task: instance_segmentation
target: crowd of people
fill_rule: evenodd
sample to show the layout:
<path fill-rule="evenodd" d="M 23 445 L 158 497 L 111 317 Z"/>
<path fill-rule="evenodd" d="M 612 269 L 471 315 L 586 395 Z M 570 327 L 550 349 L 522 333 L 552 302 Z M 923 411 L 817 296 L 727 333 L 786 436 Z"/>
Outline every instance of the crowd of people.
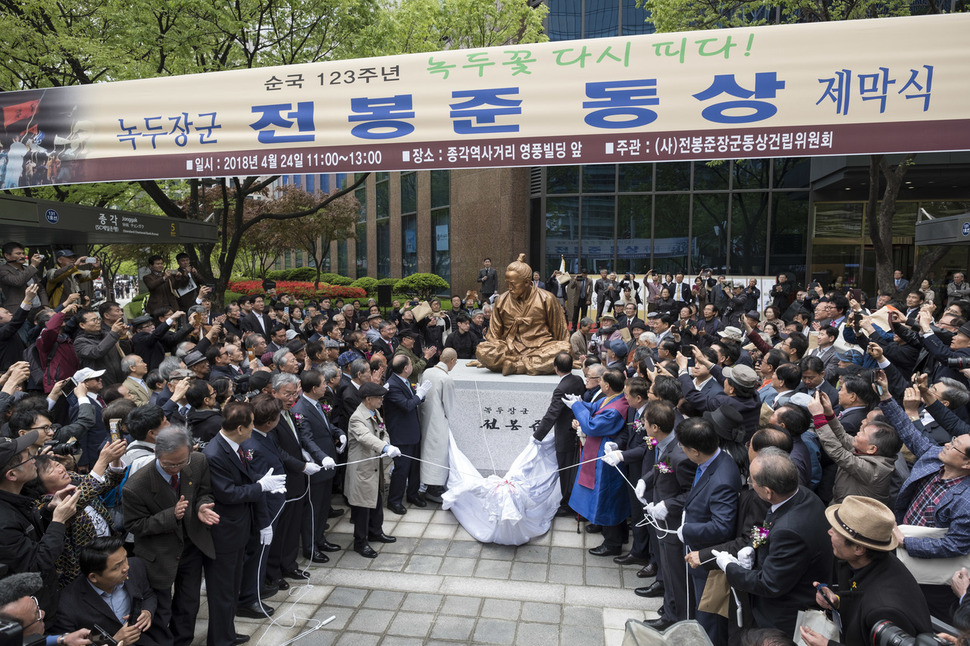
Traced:
<path fill-rule="evenodd" d="M 249 637 L 235 631 L 234 617 L 269 617 L 272 595 L 310 577 L 298 557 L 325 564 L 331 553 L 349 547 L 365 558 L 379 557 L 372 544 L 396 541 L 383 530 L 384 509 L 398 515 L 443 499 L 447 485 L 447 437 L 454 395 L 450 371 L 488 338 L 496 280 L 487 265 L 480 276 L 482 298 L 453 296 L 450 311 L 433 299 L 427 311 L 397 302 L 387 316 L 373 303 L 296 299 L 267 280 L 264 294 L 242 297 L 218 313 L 209 300 L 211 290 L 183 253 L 173 269 L 157 256 L 150 261 L 145 312 L 127 322 L 116 300 L 83 308 L 78 281 L 98 268 L 64 250 L 56 260 L 66 276 L 53 291 L 21 244 L 7 243 L 0 275 L 5 298 L 0 316 L 0 563 L 11 576 L 0 581 L 0 615 L 55 643 L 85 644 L 95 623 L 118 642 L 187 645 L 193 642 L 203 577 L 207 584 L 209 645 L 243 644 Z M 930 613 L 965 628 L 963 599 L 970 577 L 957 566 L 970 550 L 970 440 L 966 437 L 970 346 L 970 303 L 960 291 L 936 308 L 907 290 L 867 306 L 864 298 L 816 288 L 786 288 L 764 312 L 749 307 L 747 286 L 721 286 L 745 304 L 736 312 L 709 297 L 698 312 L 682 299 L 667 309 L 644 286 L 619 284 L 616 301 L 607 289 L 596 321 L 576 311 L 568 348 L 553 361 L 560 382 L 534 439 L 554 432 L 564 515 L 579 516 L 604 542 L 590 553 L 636 567 L 646 584 L 635 594 L 664 599 L 657 627 L 696 617 L 717 645 L 739 638 L 739 627 L 777 629 L 791 636 L 798 609 L 838 608 L 847 644 L 863 644 L 874 622 L 887 618 L 909 633 L 928 631 Z M 348 507 L 354 529 L 352 545 L 331 542 L 327 529 Z M 741 622 L 717 611 L 740 605 Z M 875 315 L 886 303 L 897 305 L 888 320 Z M 681 280 L 667 296 L 688 297 Z M 823 639 L 807 631 L 801 637 L 812 646 Z"/>
<path fill-rule="evenodd" d="M 565 282 L 567 315 L 573 305 L 571 351 L 557 359 L 558 386 L 534 438 L 554 432 L 563 499 L 559 514 L 589 520 L 584 531 L 602 534 L 603 542 L 589 553 L 639 568 L 637 576 L 649 580 L 634 593 L 664 600 L 658 618 L 646 623 L 659 630 L 688 618 L 697 618 L 714 644 L 742 643 L 742 628 L 771 629 L 780 644 L 799 636 L 809 646 L 834 643 L 869 644 L 872 627 L 885 620 L 911 635 L 932 631 L 931 615 L 962 630 L 970 629 L 970 604 L 962 604 L 969 583 L 965 566 L 970 552 L 970 410 L 970 290 L 957 272 L 941 305 L 896 279 L 900 290 L 868 300 L 857 289 L 842 293 L 814 284 L 803 290 L 780 275 L 760 311 L 758 286 L 715 280 L 700 308 L 690 298 L 698 292 L 680 274 L 653 299 L 654 288 L 617 283 L 621 291 L 642 292 L 647 312 L 632 300 L 603 291 L 583 272 Z M 794 635 L 799 610 L 837 610 L 841 635 L 832 641 L 807 627 Z M 573 302 L 576 292 L 598 295 L 596 322 L 583 311 L 584 301 Z M 585 381 L 570 369 L 582 362 Z M 611 284 L 616 278 L 604 270 L 601 278 Z"/>

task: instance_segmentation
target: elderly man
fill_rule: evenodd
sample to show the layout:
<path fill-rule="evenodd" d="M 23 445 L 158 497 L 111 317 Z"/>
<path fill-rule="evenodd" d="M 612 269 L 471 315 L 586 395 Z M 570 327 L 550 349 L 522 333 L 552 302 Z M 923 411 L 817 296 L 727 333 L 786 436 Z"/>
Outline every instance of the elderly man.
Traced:
<path fill-rule="evenodd" d="M 929 609 L 913 576 L 894 554 L 898 542 L 894 535 L 894 517 L 888 507 L 870 498 L 849 495 L 843 503 L 830 506 L 824 513 L 831 527 L 828 531 L 832 551 L 837 559 L 838 595 L 824 582 L 813 581 L 812 586 L 821 586 L 815 594 L 815 603 L 825 609 L 838 610 L 842 621 L 843 631 L 842 642 L 848 646 L 864 646 L 872 643 L 870 636 L 874 626 L 884 621 L 889 621 L 909 636 L 933 631 Z M 831 642 L 810 628 L 802 627 L 800 636 L 807 646 L 828 646 Z"/>
<path fill-rule="evenodd" d="M 191 451 L 191 437 L 180 427 L 167 427 L 158 432 L 154 439 L 155 458 L 153 466 L 139 470 L 126 480 L 122 500 L 126 527 L 135 537 L 134 555 L 147 559 L 153 564 L 148 570 L 148 580 L 157 598 L 157 611 L 153 621 L 171 630 L 175 646 L 188 646 L 192 643 L 199 605 L 203 568 L 203 557 L 216 558 L 210 527 L 219 521 L 212 496 L 208 464 L 203 454 Z"/>
<path fill-rule="evenodd" d="M 392 543 L 396 541 L 395 537 L 384 534 L 383 527 L 382 491 L 389 477 L 390 460 L 382 460 L 385 456 L 392 459 L 401 456 L 401 451 L 389 443 L 386 427 L 379 411 L 386 391 L 379 385 L 367 382 L 360 386 L 361 403 L 349 419 L 348 462 L 345 480 L 345 494 L 351 509 L 351 519 L 354 526 L 354 551 L 366 558 L 376 558 L 378 554 L 371 546 L 370 542 Z M 367 460 L 370 458 L 381 458 L 377 460 Z"/>
<path fill-rule="evenodd" d="M 456 366 L 458 359 L 457 353 L 452 348 L 445 348 L 442 352 L 438 363 L 431 369 L 426 370 L 424 375 L 427 381 L 431 383 L 431 388 L 423 404 L 419 408 L 419 417 L 421 432 L 421 445 L 420 454 L 425 461 L 420 464 L 420 479 L 422 486 L 426 486 L 425 497 L 429 500 L 440 503 L 442 494 L 446 488 L 449 473 L 447 469 L 435 465 L 448 465 L 450 422 L 456 416 L 454 381 L 449 372 Z"/>
<path fill-rule="evenodd" d="M 532 269 L 524 262 L 524 254 L 520 254 L 519 259 L 509 264 L 505 274 L 508 291 L 502 294 L 495 300 L 493 316 L 485 340 L 477 348 L 476 355 L 480 364 L 493 371 L 505 374 L 549 374 L 553 372 L 553 360 L 557 353 L 570 351 L 568 328 L 562 310 L 554 296 L 549 291 L 536 289 L 531 282 Z"/>
<path fill-rule="evenodd" d="M 143 379 L 148 373 L 148 367 L 143 358 L 138 355 L 131 354 L 125 356 L 122 360 L 120 365 L 122 372 L 126 375 L 123 383 L 127 388 L 133 400 L 137 406 L 143 406 L 148 404 L 152 393 Z"/>

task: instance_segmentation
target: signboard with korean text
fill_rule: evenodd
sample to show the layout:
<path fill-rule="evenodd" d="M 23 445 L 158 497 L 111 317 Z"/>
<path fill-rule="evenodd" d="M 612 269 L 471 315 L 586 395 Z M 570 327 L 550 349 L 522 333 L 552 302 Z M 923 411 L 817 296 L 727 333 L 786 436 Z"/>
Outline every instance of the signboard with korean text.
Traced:
<path fill-rule="evenodd" d="M 950 14 L 565 41 L 307 64 L 4 93 L 0 99 L 1 141 L 8 160 L 0 187 L 120 180 L 454 168 L 616 163 L 679 160 L 970 150 L 970 14 Z"/>

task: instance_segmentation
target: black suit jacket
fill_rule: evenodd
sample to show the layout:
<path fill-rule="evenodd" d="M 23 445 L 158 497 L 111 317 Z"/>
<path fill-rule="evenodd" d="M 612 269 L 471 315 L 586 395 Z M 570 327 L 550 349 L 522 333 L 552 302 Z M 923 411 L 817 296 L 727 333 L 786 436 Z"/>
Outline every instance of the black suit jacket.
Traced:
<path fill-rule="evenodd" d="M 149 564 L 149 580 L 153 589 L 169 589 L 175 581 L 179 558 L 184 547 L 183 535 L 187 534 L 190 541 L 204 554 L 210 558 L 216 558 L 210 528 L 198 519 L 198 510 L 201 505 L 213 502 L 208 464 L 202 453 L 192 452 L 189 456 L 189 462 L 180 472 L 178 493 L 173 490 L 169 481 L 163 480 L 153 460 L 129 476 L 123 487 L 122 502 L 126 529 L 135 536 L 134 554 Z M 180 495 L 190 503 L 181 521 L 175 518 L 174 509 Z"/>
<path fill-rule="evenodd" d="M 83 573 L 63 590 L 57 614 L 50 632 L 55 633 L 69 633 L 84 628 L 92 628 L 95 623 L 113 635 L 122 628 L 122 624 L 108 605 L 97 593 Z M 137 556 L 128 559 L 129 571 L 124 586 L 134 609 L 148 610 L 152 615 L 152 626 L 140 636 L 137 643 L 142 646 L 150 646 L 170 644 L 172 639 L 167 628 L 154 620 L 157 606 L 156 596 L 149 583 L 145 565 Z"/>
<path fill-rule="evenodd" d="M 310 403 L 305 397 L 301 396 L 293 407 L 292 411 L 301 415 L 303 419 L 303 427 L 309 434 L 310 438 L 323 455 L 314 455 L 318 463 L 325 457 L 329 456 L 336 461 L 337 457 L 336 445 L 339 444 L 339 438 L 343 434 L 341 430 L 331 424 L 324 414 L 315 406 Z M 320 480 L 331 479 L 334 475 L 334 470 L 321 470 L 315 477 Z"/>
<path fill-rule="evenodd" d="M 293 415 L 294 411 L 283 411 L 273 436 L 280 450 L 280 454 L 286 473 L 287 501 L 301 497 L 307 488 L 307 477 L 304 472 L 307 462 L 301 451 L 306 450 L 310 455 L 313 462 L 319 463 L 325 456 L 322 450 L 313 442 L 312 435 L 305 420 L 297 420 Z M 292 421 L 296 429 L 296 437 L 286 418 Z"/>
<path fill-rule="evenodd" d="M 553 392 L 550 403 L 545 414 L 539 423 L 533 435 L 534 439 L 542 441 L 551 429 L 555 429 L 556 452 L 563 452 L 570 448 L 569 436 L 575 437 L 575 431 L 570 427 L 574 417 L 570 409 L 561 401 L 566 394 L 582 395 L 585 391 L 585 386 L 582 378 L 570 373 L 562 377 Z"/>
<path fill-rule="evenodd" d="M 399 375 L 391 374 L 387 379 L 388 393 L 384 398 L 384 416 L 391 442 L 396 445 L 410 445 L 419 444 L 421 440 L 420 426 L 417 409 L 422 400 L 411 389 L 409 385 L 404 383 Z"/>
<path fill-rule="evenodd" d="M 244 549 L 254 528 L 261 529 L 270 526 L 270 518 L 262 488 L 256 481 L 257 477 L 248 466 L 244 466 L 220 432 L 202 451 L 208 461 L 213 495 L 216 503 L 215 510 L 220 516 L 220 522 L 211 529 L 217 552 L 230 552 Z"/>
<path fill-rule="evenodd" d="M 389 363 L 393 357 L 394 351 L 390 345 L 381 337 L 372 343 L 372 351 L 384 354 Z"/>
<path fill-rule="evenodd" d="M 732 586 L 749 593 L 753 612 L 757 625 L 763 627 L 772 626 L 787 634 L 793 634 L 798 611 L 814 606 L 815 590 L 812 582 L 832 572 L 833 556 L 823 502 L 807 488 L 800 486 L 794 497 L 765 518 L 769 528 L 768 543 L 755 549 L 755 565 L 750 571 L 738 565 L 729 565 L 726 570 L 727 579 Z"/>
<path fill-rule="evenodd" d="M 265 326 L 265 330 L 260 326 L 258 316 L 255 311 L 249 313 L 241 318 L 241 327 L 244 332 L 254 332 L 263 336 L 269 342 L 269 334 L 274 324 L 272 320 L 264 310 L 262 317 L 263 322 Z"/>
<path fill-rule="evenodd" d="M 668 512 L 665 523 L 668 530 L 675 530 L 680 526 L 681 516 L 698 466 L 687 458 L 675 437 L 660 455 L 656 455 L 653 459 L 643 459 L 643 477 L 647 490 L 653 490 L 653 503 L 664 502 Z M 662 543 L 680 543 L 676 534 L 665 534 L 658 537 Z M 670 473 L 662 473 L 654 466 L 661 463 L 666 464 L 671 471 Z"/>

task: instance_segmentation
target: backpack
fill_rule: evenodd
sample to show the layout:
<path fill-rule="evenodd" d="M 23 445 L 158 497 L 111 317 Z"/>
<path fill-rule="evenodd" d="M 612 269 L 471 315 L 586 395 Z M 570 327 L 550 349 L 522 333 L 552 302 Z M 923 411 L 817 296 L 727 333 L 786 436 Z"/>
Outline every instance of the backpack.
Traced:
<path fill-rule="evenodd" d="M 101 495 L 101 500 L 109 512 L 112 520 L 113 529 L 117 532 L 124 532 L 124 522 L 122 504 L 122 500 L 123 488 L 131 473 L 131 463 L 125 467 L 124 476 L 118 485 L 107 492 Z M 154 455 L 154 450 L 144 446 L 139 446 L 134 448 L 145 450 L 150 450 Z M 131 450 L 132 446 L 126 447 L 126 453 Z"/>
<path fill-rule="evenodd" d="M 46 368 L 36 343 L 31 344 L 24 352 L 24 358 L 29 364 L 29 375 L 26 389 L 29 391 L 43 391 L 45 377 L 50 378 L 49 372 L 54 357 L 60 344 L 58 341 L 55 341 L 51 350 L 46 357 Z"/>

